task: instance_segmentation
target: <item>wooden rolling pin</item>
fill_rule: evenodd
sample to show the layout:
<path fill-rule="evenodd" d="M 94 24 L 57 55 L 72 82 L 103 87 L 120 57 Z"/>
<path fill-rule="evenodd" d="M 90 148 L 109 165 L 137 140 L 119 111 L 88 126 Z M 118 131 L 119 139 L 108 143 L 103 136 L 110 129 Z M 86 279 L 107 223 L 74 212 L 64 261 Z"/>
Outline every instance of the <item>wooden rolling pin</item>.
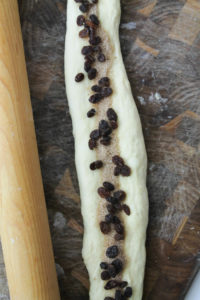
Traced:
<path fill-rule="evenodd" d="M 0 3 L 0 232 L 11 299 L 18 300 L 55 300 L 60 299 L 48 222 L 40 169 L 30 98 L 24 55 L 17 0 L 1 0 Z"/>

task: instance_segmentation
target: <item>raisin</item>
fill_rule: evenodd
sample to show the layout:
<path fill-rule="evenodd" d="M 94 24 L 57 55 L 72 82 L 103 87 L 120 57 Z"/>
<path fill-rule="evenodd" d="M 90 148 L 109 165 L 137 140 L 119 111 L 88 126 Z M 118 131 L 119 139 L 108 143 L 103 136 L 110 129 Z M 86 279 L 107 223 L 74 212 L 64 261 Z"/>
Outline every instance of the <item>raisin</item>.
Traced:
<path fill-rule="evenodd" d="M 115 300 L 122 300 L 122 294 L 120 290 L 116 290 L 115 295 Z"/>
<path fill-rule="evenodd" d="M 110 192 L 108 191 L 103 187 L 99 187 L 97 191 L 100 197 L 102 198 L 106 198 L 110 196 Z"/>
<path fill-rule="evenodd" d="M 87 59 L 84 63 L 84 69 L 86 72 L 90 72 L 89 71 L 91 68 L 91 62 L 88 60 Z"/>
<path fill-rule="evenodd" d="M 112 204 L 116 204 L 117 201 L 114 197 L 110 196 L 105 198 L 107 199 L 106 200 Z"/>
<path fill-rule="evenodd" d="M 90 169 L 93 170 L 99 169 L 103 166 L 103 162 L 99 160 L 95 161 L 90 164 Z"/>
<path fill-rule="evenodd" d="M 106 251 L 106 256 L 110 258 L 115 258 L 119 253 L 118 247 L 115 245 L 108 247 Z"/>
<path fill-rule="evenodd" d="M 122 207 L 122 208 L 127 215 L 129 216 L 131 212 L 130 213 L 130 209 L 128 205 L 124 204 Z"/>
<path fill-rule="evenodd" d="M 92 3 L 97 4 L 98 2 L 98 0 L 92 0 Z"/>
<path fill-rule="evenodd" d="M 110 231 L 110 225 L 107 223 L 103 221 L 101 221 L 100 224 L 100 228 L 102 233 L 104 234 L 108 234 Z"/>
<path fill-rule="evenodd" d="M 104 300 L 116 300 L 114 298 L 110 297 L 105 297 Z"/>
<path fill-rule="evenodd" d="M 102 97 L 101 94 L 96 93 L 98 94 L 94 94 L 90 96 L 89 101 L 90 102 L 94 104 L 95 104 L 101 101 Z"/>
<path fill-rule="evenodd" d="M 104 97 L 109 97 L 112 93 L 113 92 L 112 88 L 108 87 L 105 87 L 104 89 L 103 87 L 102 94 Z"/>
<path fill-rule="evenodd" d="M 97 130 L 93 130 L 90 134 L 90 138 L 96 140 L 98 140 L 100 136 L 100 133 L 98 129 Z"/>
<path fill-rule="evenodd" d="M 114 168 L 114 176 L 119 176 L 120 175 L 121 167 L 117 166 Z"/>
<path fill-rule="evenodd" d="M 109 87 L 110 83 L 110 79 L 107 77 L 102 77 L 98 82 L 99 85 L 103 87 Z"/>
<path fill-rule="evenodd" d="M 89 39 L 89 43 L 94 46 L 100 44 L 101 42 L 101 38 L 98 36 L 94 37 Z"/>
<path fill-rule="evenodd" d="M 108 271 L 103 271 L 101 274 L 101 278 L 102 280 L 106 280 L 110 279 L 111 276 L 110 275 Z"/>
<path fill-rule="evenodd" d="M 114 185 L 111 183 L 106 181 L 102 183 L 104 184 L 103 185 L 107 190 L 112 191 L 115 189 Z"/>
<path fill-rule="evenodd" d="M 116 241 L 124 240 L 124 235 L 122 234 L 115 234 L 115 236 L 114 237 Z"/>
<path fill-rule="evenodd" d="M 105 222 L 108 223 L 108 224 L 113 222 L 113 218 L 112 214 L 107 214 L 105 217 Z"/>
<path fill-rule="evenodd" d="M 85 22 L 85 17 L 83 15 L 79 15 L 77 18 L 77 24 L 78 26 L 82 26 Z"/>
<path fill-rule="evenodd" d="M 107 137 L 102 137 L 104 138 L 100 140 L 100 143 L 105 146 L 106 146 L 110 145 L 111 141 L 111 137 L 109 136 L 105 136 Z"/>
<path fill-rule="evenodd" d="M 112 162 L 116 165 L 121 167 L 124 166 L 124 161 L 120 156 L 116 155 L 112 157 Z"/>
<path fill-rule="evenodd" d="M 107 116 L 110 121 L 117 121 L 117 117 L 118 119 L 116 112 L 115 113 L 114 109 L 110 108 L 107 110 Z"/>
<path fill-rule="evenodd" d="M 80 5 L 79 8 L 81 12 L 85 13 L 89 10 L 90 6 L 89 3 L 85 2 L 85 3 Z"/>
<path fill-rule="evenodd" d="M 122 224 L 115 224 L 114 229 L 115 227 L 115 231 L 119 234 L 123 234 L 124 232 L 124 228 Z"/>
<path fill-rule="evenodd" d="M 113 260 L 111 264 L 114 266 L 117 274 L 122 271 L 123 267 L 123 264 L 121 260 L 117 258 L 118 259 Z"/>
<path fill-rule="evenodd" d="M 95 109 L 90 109 L 87 113 L 87 117 L 90 118 L 94 116 L 96 112 Z"/>
<path fill-rule="evenodd" d="M 121 211 L 122 209 L 122 208 L 121 204 L 117 201 L 114 205 L 114 206 L 117 211 Z"/>
<path fill-rule="evenodd" d="M 113 194 L 114 197 L 119 201 L 123 201 L 126 197 L 126 193 L 122 190 L 117 190 L 119 191 L 115 191 Z"/>
<path fill-rule="evenodd" d="M 112 204 L 108 204 L 106 207 L 108 211 L 110 214 L 114 214 L 116 211 L 116 209 L 114 208 Z"/>
<path fill-rule="evenodd" d="M 94 46 L 93 49 L 94 52 L 99 52 L 99 54 L 102 50 L 100 46 Z"/>
<path fill-rule="evenodd" d="M 121 169 L 120 174 L 123 176 L 127 176 L 125 177 L 130 176 L 131 172 L 130 168 L 126 165 L 124 165 Z"/>
<path fill-rule="evenodd" d="M 90 63 L 91 64 L 95 62 L 95 58 L 91 55 L 93 54 L 87 54 L 89 55 L 85 55 L 84 59 Z"/>
<path fill-rule="evenodd" d="M 113 216 L 113 221 L 112 219 L 113 224 L 120 224 L 121 223 L 120 219 L 116 216 Z"/>
<path fill-rule="evenodd" d="M 84 74 L 82 73 L 78 73 L 75 77 L 75 81 L 78 82 L 82 81 L 84 78 Z"/>
<path fill-rule="evenodd" d="M 79 33 L 79 37 L 81 38 L 85 38 L 89 36 L 89 30 L 86 28 L 82 29 Z"/>
<path fill-rule="evenodd" d="M 128 287 L 125 289 L 124 296 L 129 298 L 130 297 L 132 296 L 132 288 L 130 287 Z"/>
<path fill-rule="evenodd" d="M 97 16 L 93 14 L 89 16 L 89 17 L 92 22 L 93 23 L 98 26 L 99 25 L 99 21 Z"/>
<path fill-rule="evenodd" d="M 90 149 L 92 150 L 97 147 L 97 143 L 95 139 L 89 139 L 89 140 L 88 144 Z"/>
<path fill-rule="evenodd" d="M 100 268 L 103 269 L 107 269 L 108 267 L 108 263 L 104 262 L 101 262 L 100 264 Z"/>
<path fill-rule="evenodd" d="M 97 74 L 97 70 L 95 68 L 91 68 L 88 73 L 88 79 L 91 80 L 95 78 Z"/>
<path fill-rule="evenodd" d="M 105 62 L 106 59 L 104 54 L 102 53 L 101 52 L 98 56 L 98 61 L 101 62 Z"/>
<path fill-rule="evenodd" d="M 118 128 L 118 126 L 117 122 L 113 121 L 110 121 L 110 125 L 113 130 Z"/>
<path fill-rule="evenodd" d="M 114 288 L 117 287 L 118 283 L 116 280 L 112 280 L 108 281 L 106 285 L 103 287 L 107 290 L 109 290 Z"/>
<path fill-rule="evenodd" d="M 92 46 L 84 46 L 81 51 L 82 54 L 85 55 L 91 54 L 93 51 L 93 50 Z"/>
<path fill-rule="evenodd" d="M 112 131 L 112 130 L 107 121 L 103 120 L 102 119 L 99 123 L 99 130 L 102 136 L 106 136 L 110 134 Z"/>
<path fill-rule="evenodd" d="M 91 88 L 92 91 L 97 92 L 101 92 L 101 87 L 97 85 L 93 85 Z"/>
<path fill-rule="evenodd" d="M 120 281 L 122 282 L 118 282 L 118 286 L 121 288 L 123 288 L 127 286 L 128 284 L 128 282 L 126 281 Z"/>
<path fill-rule="evenodd" d="M 117 274 L 116 270 L 114 266 L 115 265 L 109 265 L 108 270 L 109 273 L 112 278 L 115 278 Z"/>

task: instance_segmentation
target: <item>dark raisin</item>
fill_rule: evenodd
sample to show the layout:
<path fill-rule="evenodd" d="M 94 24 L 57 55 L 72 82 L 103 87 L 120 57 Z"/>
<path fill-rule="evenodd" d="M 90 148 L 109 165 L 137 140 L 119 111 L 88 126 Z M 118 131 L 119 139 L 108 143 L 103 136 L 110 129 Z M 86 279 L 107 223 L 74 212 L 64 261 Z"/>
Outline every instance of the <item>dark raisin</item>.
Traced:
<path fill-rule="evenodd" d="M 116 290 L 115 295 L 115 300 L 122 300 L 122 295 L 120 290 Z"/>
<path fill-rule="evenodd" d="M 114 197 L 110 196 L 105 198 L 107 199 L 106 200 L 112 204 L 114 205 L 114 203 L 115 205 L 117 201 Z"/>
<path fill-rule="evenodd" d="M 81 12 L 85 13 L 89 10 L 90 6 L 89 3 L 85 2 L 85 3 L 80 5 L 79 8 Z"/>
<path fill-rule="evenodd" d="M 107 77 L 102 77 L 98 82 L 99 85 L 103 87 L 109 87 L 110 83 L 110 79 Z"/>
<path fill-rule="evenodd" d="M 90 165 L 90 169 L 92 170 L 96 170 L 96 167 L 95 162 L 92 162 Z"/>
<path fill-rule="evenodd" d="M 115 189 L 114 185 L 111 183 L 106 181 L 102 183 L 104 184 L 103 185 L 107 190 L 112 191 Z"/>
<path fill-rule="evenodd" d="M 108 263 L 104 262 L 101 262 L 100 264 L 100 268 L 103 269 L 107 269 L 108 267 Z"/>
<path fill-rule="evenodd" d="M 112 278 L 115 278 L 117 274 L 115 267 L 113 265 L 109 265 L 108 270 L 109 273 Z"/>
<path fill-rule="evenodd" d="M 97 169 L 101 169 L 99 168 L 103 167 L 103 162 L 100 160 L 99 160 L 95 161 L 96 170 Z"/>
<path fill-rule="evenodd" d="M 117 274 L 121 272 L 123 268 L 123 264 L 121 260 L 120 259 L 116 259 L 114 260 L 113 260 L 111 264 L 114 266 L 117 273 Z"/>
<path fill-rule="evenodd" d="M 130 209 L 128 205 L 124 204 L 122 207 L 122 208 L 127 215 L 129 216 L 131 212 L 130 213 Z"/>
<path fill-rule="evenodd" d="M 112 157 L 112 162 L 116 165 L 121 167 L 124 166 L 124 161 L 120 156 L 116 155 Z"/>
<path fill-rule="evenodd" d="M 89 43 L 94 46 L 95 46 L 101 43 L 101 38 L 98 36 L 94 37 L 96 36 L 92 37 L 92 39 L 90 36 Z"/>
<path fill-rule="evenodd" d="M 91 62 L 87 60 L 84 62 L 84 69 L 86 72 L 90 72 L 89 71 L 91 68 Z"/>
<path fill-rule="evenodd" d="M 97 147 L 97 143 L 95 139 L 89 139 L 89 140 L 88 144 L 90 149 L 92 150 Z"/>
<path fill-rule="evenodd" d="M 116 300 L 114 298 L 110 297 L 105 297 L 104 300 Z"/>
<path fill-rule="evenodd" d="M 113 92 L 112 88 L 108 87 L 105 87 L 104 89 L 103 87 L 102 94 L 104 97 L 109 97 L 112 93 Z"/>
<path fill-rule="evenodd" d="M 108 247 L 106 251 L 106 256 L 110 258 L 115 258 L 119 253 L 118 247 L 115 245 Z"/>
<path fill-rule="evenodd" d="M 84 74 L 82 73 L 78 73 L 75 77 L 75 81 L 78 82 L 82 81 L 84 78 Z"/>
<path fill-rule="evenodd" d="M 122 209 L 122 208 L 121 204 L 117 201 L 116 202 L 114 205 L 114 206 L 117 211 L 121 211 Z"/>
<path fill-rule="evenodd" d="M 105 62 L 106 59 L 104 54 L 102 53 L 101 52 L 98 56 L 98 61 L 101 62 Z"/>
<path fill-rule="evenodd" d="M 89 54 L 87 55 L 83 58 L 91 64 L 95 62 L 95 58 L 91 55 L 93 54 Z"/>
<path fill-rule="evenodd" d="M 93 85 L 91 88 L 92 91 L 97 92 L 101 92 L 101 87 L 97 85 Z"/>
<path fill-rule="evenodd" d="M 131 173 L 131 169 L 126 165 L 124 165 L 121 169 L 120 174 L 123 176 L 130 176 Z"/>
<path fill-rule="evenodd" d="M 92 0 L 92 3 L 97 4 L 98 2 L 98 0 Z"/>
<path fill-rule="evenodd" d="M 95 109 L 90 109 L 87 113 L 87 117 L 90 118 L 94 116 L 96 112 Z"/>
<path fill-rule="evenodd" d="M 92 46 L 84 46 L 81 51 L 82 54 L 85 55 L 91 54 L 93 51 L 93 50 Z"/>
<path fill-rule="evenodd" d="M 117 121 L 117 117 L 118 119 L 116 112 L 115 113 L 114 109 L 110 108 L 107 110 L 107 116 L 110 121 Z"/>
<path fill-rule="evenodd" d="M 124 240 L 124 235 L 122 234 L 115 234 L 115 236 L 114 237 L 116 241 Z"/>
<path fill-rule="evenodd" d="M 110 231 L 110 225 L 107 223 L 103 221 L 101 221 L 100 224 L 100 228 L 102 233 L 104 234 L 108 234 Z"/>
<path fill-rule="evenodd" d="M 116 232 L 120 234 L 123 234 L 124 232 L 124 228 L 122 224 L 115 224 L 115 226 L 114 227 Z"/>
<path fill-rule="evenodd" d="M 105 222 L 108 223 L 112 223 L 113 222 L 113 218 L 112 214 L 107 214 L 105 217 Z"/>
<path fill-rule="evenodd" d="M 117 128 L 118 128 L 118 126 L 117 122 L 113 121 L 110 121 L 110 125 L 113 130 Z"/>
<path fill-rule="evenodd" d="M 117 166 L 114 168 L 114 176 L 119 176 L 121 171 L 121 167 Z"/>
<path fill-rule="evenodd" d="M 85 22 L 85 17 L 83 15 L 79 15 L 77 18 L 77 24 L 78 26 L 82 26 Z"/>
<path fill-rule="evenodd" d="M 102 280 L 106 280 L 110 279 L 111 276 L 110 275 L 108 271 L 103 271 L 101 274 L 101 278 Z"/>
<path fill-rule="evenodd" d="M 100 133 L 98 129 L 97 130 L 93 130 L 90 134 L 90 138 L 96 140 L 98 140 L 100 136 Z"/>
<path fill-rule="evenodd" d="M 120 219 L 116 216 L 113 216 L 113 223 L 116 224 L 120 224 L 121 223 Z"/>
<path fill-rule="evenodd" d="M 85 38 L 89 36 L 89 30 L 86 28 L 82 29 L 79 33 L 79 37 L 81 38 Z"/>
<path fill-rule="evenodd" d="M 99 54 L 102 50 L 100 46 L 94 46 L 93 49 L 94 52 L 99 52 Z"/>
<path fill-rule="evenodd" d="M 102 97 L 101 94 L 96 93 L 98 94 L 94 94 L 90 96 L 89 101 L 90 102 L 94 104 L 95 104 L 101 101 Z"/>
<path fill-rule="evenodd" d="M 99 25 L 99 21 L 96 15 L 93 14 L 89 16 L 89 17 L 92 22 L 93 23 L 98 26 Z"/>
<path fill-rule="evenodd" d="M 106 285 L 103 287 L 107 290 L 109 290 L 114 288 L 117 287 L 118 283 L 116 280 L 112 280 L 108 281 Z"/>
<path fill-rule="evenodd" d="M 107 121 L 103 120 L 102 119 L 99 123 L 99 130 L 102 136 L 106 136 L 110 134 L 112 131 L 112 130 Z"/>
<path fill-rule="evenodd" d="M 108 211 L 110 214 L 114 214 L 116 211 L 116 209 L 114 208 L 112 204 L 108 204 L 106 207 Z"/>
<path fill-rule="evenodd" d="M 130 287 L 128 287 L 125 289 L 124 296 L 129 298 L 130 297 L 132 296 L 132 288 Z"/>
<path fill-rule="evenodd" d="M 106 198 L 110 196 L 110 192 L 108 191 L 103 187 L 99 187 L 97 191 L 100 197 L 102 198 Z"/>
<path fill-rule="evenodd" d="M 118 201 L 123 201 L 126 197 L 126 193 L 122 190 L 117 190 L 119 191 L 115 191 L 113 195 Z"/>
<path fill-rule="evenodd" d="M 102 161 L 98 160 L 96 161 L 91 163 L 90 165 L 90 169 L 93 170 L 100 169 L 103 165 Z"/>
<path fill-rule="evenodd" d="M 107 137 L 102 137 L 104 138 L 100 140 L 100 143 L 105 146 L 106 146 L 110 145 L 111 141 L 111 137 L 109 136 L 105 136 Z"/>
<path fill-rule="evenodd" d="M 127 286 L 128 284 L 128 282 L 126 281 L 120 281 L 122 282 L 118 282 L 118 286 L 121 288 L 123 288 Z"/>
<path fill-rule="evenodd" d="M 95 78 L 97 74 L 97 70 L 95 68 L 91 68 L 88 73 L 88 79 L 91 80 Z"/>

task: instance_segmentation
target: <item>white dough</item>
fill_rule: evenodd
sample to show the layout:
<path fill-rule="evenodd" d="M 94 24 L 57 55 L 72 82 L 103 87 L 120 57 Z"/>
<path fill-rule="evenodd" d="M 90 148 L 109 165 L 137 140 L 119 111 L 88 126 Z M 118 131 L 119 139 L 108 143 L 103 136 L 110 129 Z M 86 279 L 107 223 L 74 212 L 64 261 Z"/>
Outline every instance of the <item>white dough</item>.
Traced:
<path fill-rule="evenodd" d="M 113 55 L 109 73 L 111 79 L 114 92 L 112 96 L 112 106 L 118 115 L 118 128 L 115 132 L 119 142 L 119 151 L 120 155 L 125 161 L 132 171 L 131 176 L 127 177 L 119 176 L 119 182 L 120 188 L 127 192 L 125 203 L 130 206 L 131 212 L 130 216 L 123 215 L 123 220 L 126 233 L 124 243 L 124 250 L 123 254 L 126 259 L 126 264 L 122 276 L 133 289 L 133 296 L 128 299 L 140 300 L 142 297 L 145 260 L 145 247 L 146 229 L 148 217 L 148 203 L 146 187 L 146 168 L 147 160 L 140 120 L 138 114 L 122 59 L 119 41 L 119 35 L 118 31 L 120 18 L 120 0 L 99 0 L 98 7 L 98 17 L 101 23 L 103 29 L 109 37 L 113 47 L 112 51 Z M 104 260 L 105 256 L 105 236 L 100 232 L 99 225 L 98 207 L 100 199 L 97 193 L 97 188 L 102 185 L 101 170 L 91 171 L 89 168 L 90 163 L 98 158 L 95 150 L 91 151 L 88 147 L 89 133 L 97 127 L 97 122 L 95 117 L 91 118 L 87 118 L 87 112 L 91 107 L 91 103 L 87 100 L 91 94 L 90 88 L 93 83 L 85 77 L 83 81 L 79 83 L 75 82 L 74 78 L 76 74 L 83 71 L 84 58 L 81 54 L 81 48 L 88 43 L 86 40 L 79 38 L 78 34 L 80 30 L 76 23 L 77 16 L 81 14 L 79 10 L 78 5 L 74 0 L 68 0 L 67 13 L 67 28 L 65 58 L 65 65 L 66 87 L 69 106 L 73 124 L 73 132 L 75 140 L 75 157 L 81 196 L 81 208 L 83 217 L 84 225 L 83 258 L 89 273 L 90 281 L 90 300 L 103 300 L 107 296 L 113 297 L 114 290 L 106 291 L 104 288 L 105 283 L 100 278 L 100 262 Z"/>

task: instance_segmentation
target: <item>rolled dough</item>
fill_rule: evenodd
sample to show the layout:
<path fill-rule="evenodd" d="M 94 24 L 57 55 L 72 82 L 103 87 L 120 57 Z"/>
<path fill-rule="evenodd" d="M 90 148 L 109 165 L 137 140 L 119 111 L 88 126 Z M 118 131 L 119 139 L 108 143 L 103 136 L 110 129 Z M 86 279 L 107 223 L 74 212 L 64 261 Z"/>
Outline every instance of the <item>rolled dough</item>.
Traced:
<path fill-rule="evenodd" d="M 125 228 L 125 239 L 123 243 L 123 255 L 125 259 L 125 265 L 124 270 L 121 276 L 133 289 L 133 295 L 130 299 L 138 300 L 142 298 L 143 283 L 145 260 L 145 247 L 146 229 L 148 217 L 148 203 L 146 187 L 146 170 L 147 160 L 141 125 L 137 109 L 132 95 L 130 86 L 124 66 L 121 54 L 118 31 L 120 18 L 120 0 L 99 0 L 97 13 L 102 28 L 108 37 L 112 46 L 112 59 L 110 59 L 109 76 L 112 82 L 113 93 L 111 99 L 111 107 L 118 113 L 118 128 L 115 132 L 118 142 L 118 152 L 132 171 L 131 176 L 118 178 L 118 184 L 120 188 L 126 191 L 127 195 L 125 203 L 131 208 L 131 215 L 127 217 L 124 213 L 122 217 Z M 106 291 L 104 288 L 105 282 L 100 279 L 101 270 L 99 266 L 100 262 L 105 260 L 105 250 L 109 244 L 108 238 L 103 235 L 99 228 L 99 202 L 101 201 L 97 193 L 97 189 L 102 185 L 104 170 L 97 170 L 92 172 L 89 168 L 90 163 L 98 159 L 98 154 L 96 150 L 91 151 L 88 147 L 88 139 L 91 131 L 97 128 L 98 118 L 87 118 L 87 111 L 93 108 L 88 99 L 91 94 L 91 85 L 95 84 L 96 80 L 88 80 L 86 75 L 82 82 L 78 83 L 74 80 L 76 74 L 83 71 L 84 59 L 81 53 L 82 47 L 89 44 L 87 40 L 79 38 L 80 27 L 77 26 L 76 21 L 77 16 L 81 14 L 77 4 L 74 0 L 68 0 L 67 11 L 67 28 L 65 50 L 65 68 L 66 88 L 68 101 L 73 124 L 73 131 L 75 142 L 75 159 L 80 189 L 81 199 L 81 209 L 84 223 L 83 258 L 89 273 L 90 283 L 90 300 L 102 300 L 107 296 L 114 297 L 114 290 Z M 105 158 L 111 161 L 112 156 Z"/>

